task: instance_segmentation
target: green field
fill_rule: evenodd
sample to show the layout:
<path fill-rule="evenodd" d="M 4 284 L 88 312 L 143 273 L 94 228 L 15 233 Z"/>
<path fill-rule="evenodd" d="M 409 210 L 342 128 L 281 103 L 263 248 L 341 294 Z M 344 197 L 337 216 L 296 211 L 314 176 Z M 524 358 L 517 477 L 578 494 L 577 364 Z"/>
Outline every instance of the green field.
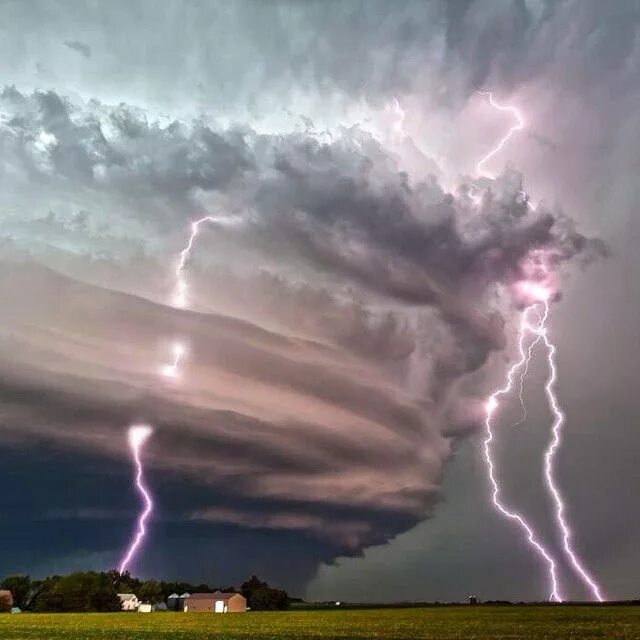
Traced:
<path fill-rule="evenodd" d="M 212 638 L 223 640 L 301 639 L 308 638 L 361 640 L 370 639 L 402 639 L 459 640 L 466 639 L 489 640 L 514 639 L 538 640 L 589 639 L 640 639 L 640 607 L 534 607 L 468 607 L 460 607 L 272 612 L 257 612 L 231 615 L 167 613 L 144 614 L 130 613 L 102 614 L 4 614 L 0 616 L 0 640 L 46 639 L 50 640 L 103 639 L 107 640 L 166 639 L 198 640 Z"/>

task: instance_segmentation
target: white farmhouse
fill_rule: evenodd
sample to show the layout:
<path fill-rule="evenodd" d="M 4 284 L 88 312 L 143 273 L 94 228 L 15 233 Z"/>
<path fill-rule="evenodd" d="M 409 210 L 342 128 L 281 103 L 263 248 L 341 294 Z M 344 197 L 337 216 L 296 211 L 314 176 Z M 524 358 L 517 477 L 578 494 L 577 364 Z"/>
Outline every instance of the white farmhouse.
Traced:
<path fill-rule="evenodd" d="M 121 607 L 123 611 L 136 611 L 140 603 L 136 595 L 131 593 L 120 593 L 122 594 L 117 594 L 121 602 Z"/>

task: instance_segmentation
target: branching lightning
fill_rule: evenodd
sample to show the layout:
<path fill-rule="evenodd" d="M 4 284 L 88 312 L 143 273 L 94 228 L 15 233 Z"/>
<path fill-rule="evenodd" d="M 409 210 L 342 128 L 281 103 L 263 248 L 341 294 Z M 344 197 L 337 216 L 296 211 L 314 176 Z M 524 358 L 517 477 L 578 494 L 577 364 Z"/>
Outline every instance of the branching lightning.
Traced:
<path fill-rule="evenodd" d="M 490 481 L 492 488 L 492 501 L 494 505 L 504 516 L 517 523 L 524 532 L 529 543 L 538 555 L 542 557 L 548 567 L 550 582 L 550 599 L 559 602 L 563 600 L 559 590 L 559 585 L 557 575 L 557 562 L 536 536 L 533 529 L 522 515 L 508 508 L 500 500 L 500 488 L 496 477 L 491 445 L 494 438 L 492 427 L 492 418 L 499 405 L 498 398 L 510 392 L 513 386 L 513 379 L 517 370 L 524 366 L 527 358 L 524 348 L 524 342 L 527 331 L 530 327 L 528 320 L 528 314 L 537 305 L 533 304 L 526 308 L 522 314 L 521 318 L 518 343 L 521 357 L 508 371 L 505 385 L 497 390 L 490 396 L 485 405 L 485 425 L 486 437 L 484 441 L 484 452 Z"/>
<path fill-rule="evenodd" d="M 135 482 L 137 490 L 141 496 L 143 501 L 144 507 L 138 518 L 136 532 L 127 550 L 120 563 L 119 570 L 121 574 L 125 572 L 135 555 L 146 534 L 146 522 L 153 510 L 153 502 L 149 491 L 145 484 L 141 456 L 141 449 L 152 433 L 152 427 L 145 425 L 134 425 L 129 428 L 128 435 L 128 442 L 131 450 L 135 468 Z"/>
<path fill-rule="evenodd" d="M 555 386 L 557 379 L 557 369 L 555 361 L 556 347 L 549 339 L 547 325 L 550 310 L 549 301 L 554 293 L 552 288 L 537 280 L 519 282 L 521 291 L 531 303 L 522 312 L 518 338 L 519 359 L 508 371 L 505 385 L 490 396 L 485 406 L 485 421 L 486 437 L 484 443 L 484 451 L 492 493 L 493 504 L 504 516 L 519 524 L 533 549 L 547 562 L 551 589 L 550 600 L 562 601 L 557 578 L 557 563 L 536 537 L 532 528 L 520 514 L 505 507 L 500 500 L 500 489 L 495 473 L 495 464 L 492 457 L 491 444 L 493 440 L 492 419 L 498 405 L 498 398 L 512 391 L 514 375 L 521 369 L 518 395 L 523 412 L 519 425 L 527 416 L 523 393 L 524 383 L 534 348 L 542 341 L 546 348 L 549 373 L 545 386 L 547 400 L 554 417 L 551 440 L 544 454 L 544 472 L 547 489 L 554 503 L 556 523 L 562 535 L 562 548 L 573 569 L 585 585 L 594 599 L 600 602 L 604 601 L 601 588 L 585 567 L 572 545 L 573 533 L 566 519 L 564 501 L 555 480 L 554 461 L 562 441 L 562 429 L 565 417 L 555 393 Z M 497 154 L 513 136 L 524 127 L 524 118 L 516 107 L 501 105 L 495 101 L 491 92 L 483 92 L 489 99 L 490 105 L 500 111 L 511 113 L 515 118 L 515 123 L 501 139 L 496 146 L 476 164 L 477 174 L 490 177 L 483 169 L 484 164 Z M 528 321 L 529 312 L 540 303 L 544 310 L 535 326 Z M 535 337 L 525 353 L 524 344 L 526 334 L 531 334 Z"/>

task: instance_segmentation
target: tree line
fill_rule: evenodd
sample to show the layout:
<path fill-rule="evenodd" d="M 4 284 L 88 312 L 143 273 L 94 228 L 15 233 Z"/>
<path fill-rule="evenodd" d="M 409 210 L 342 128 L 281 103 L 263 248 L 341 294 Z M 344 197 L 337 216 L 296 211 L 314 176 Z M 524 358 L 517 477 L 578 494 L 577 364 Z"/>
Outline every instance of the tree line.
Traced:
<path fill-rule="evenodd" d="M 239 590 L 232 586 L 220 588 L 203 583 L 195 584 L 184 582 L 159 581 L 152 579 L 144 581 L 131 576 L 129 572 L 121 573 L 115 570 L 105 572 L 78 572 L 63 576 L 53 576 L 40 580 L 32 580 L 29 576 L 19 575 L 7 576 L 0 583 L 0 589 L 7 589 L 13 594 L 14 605 L 24 611 L 43 612 L 115 612 L 121 610 L 121 603 L 117 593 L 134 593 L 141 602 L 152 604 L 166 602 L 168 596 L 174 593 L 181 595 L 185 593 L 213 593 L 214 591 L 239 592 L 247 599 L 247 605 L 253 610 L 281 610 L 289 607 L 289 598 L 286 591 L 273 588 L 254 576 L 242 584 Z M 0 600 L 0 609 L 9 607 Z"/>

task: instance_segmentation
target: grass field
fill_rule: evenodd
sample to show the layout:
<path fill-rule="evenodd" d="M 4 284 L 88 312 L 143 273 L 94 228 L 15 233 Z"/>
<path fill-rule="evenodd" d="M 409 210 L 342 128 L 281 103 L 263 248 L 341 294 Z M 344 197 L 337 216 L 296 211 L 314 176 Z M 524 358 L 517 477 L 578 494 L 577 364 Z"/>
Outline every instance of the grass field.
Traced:
<path fill-rule="evenodd" d="M 269 612 L 225 615 L 168 613 L 143 614 L 131 613 L 101 614 L 38 614 L 0 615 L 0 640 L 42 639 L 55 640 L 96 639 L 113 640 L 179 640 L 197 640 L 213 638 L 221 640 L 294 640 L 307 638 L 357 640 L 379 639 L 484 640 L 521 639 L 525 640 L 606 639 L 640 640 L 640 607 L 465 607 Z"/>

